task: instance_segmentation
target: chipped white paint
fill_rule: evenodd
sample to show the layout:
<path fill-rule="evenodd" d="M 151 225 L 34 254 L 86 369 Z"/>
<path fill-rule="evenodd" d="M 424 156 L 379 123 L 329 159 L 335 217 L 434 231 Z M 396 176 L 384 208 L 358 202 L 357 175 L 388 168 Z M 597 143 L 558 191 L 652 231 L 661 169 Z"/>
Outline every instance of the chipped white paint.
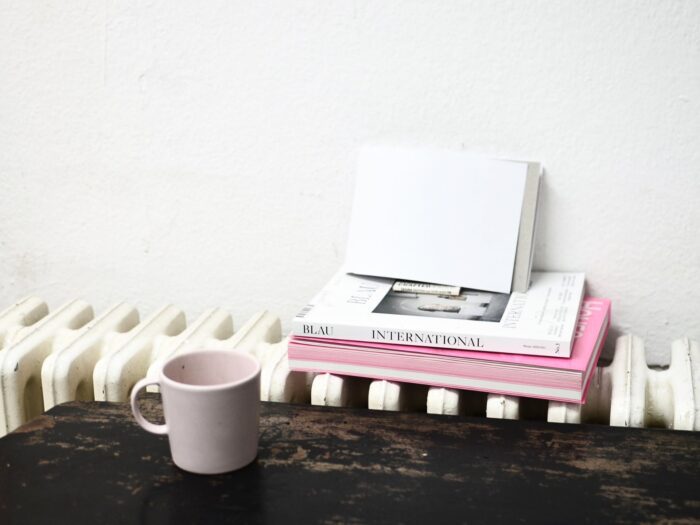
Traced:
<path fill-rule="evenodd" d="M 83 331 L 71 343 L 58 348 L 44 360 L 41 371 L 44 411 L 58 404 L 73 400 L 94 400 L 93 372 L 99 359 L 109 353 L 118 334 L 130 331 L 138 324 L 139 316 L 135 308 L 125 303 L 120 303 L 109 309 L 99 318 L 87 325 Z"/>
<path fill-rule="evenodd" d="M 44 361 L 52 352 L 80 337 L 85 331 L 90 329 L 89 323 L 93 317 L 92 308 L 84 301 L 74 300 L 34 323 L 12 331 L 12 337 L 4 341 L 5 346 L 0 352 L 0 436 L 11 431 L 43 411 L 41 380 L 41 368 Z"/>
<path fill-rule="evenodd" d="M 608 373 L 612 375 L 612 386 L 610 420 L 610 425 L 635 427 L 658 426 L 683 430 L 700 430 L 700 420 L 697 415 L 700 404 L 700 348 L 697 342 L 684 338 L 673 342 L 671 352 L 671 364 L 667 370 L 652 370 L 646 365 L 644 342 L 640 337 L 628 335 L 618 339 L 616 353 Z"/>
<path fill-rule="evenodd" d="M 440 387 L 431 387 L 428 392 L 427 403 L 427 412 L 432 414 L 453 415 L 457 415 L 463 412 L 460 391 L 458 390 Z"/>
<path fill-rule="evenodd" d="M 580 423 L 609 422 L 613 426 L 634 427 L 661 427 L 682 430 L 700 430 L 700 348 L 697 342 L 686 338 L 674 341 L 671 346 L 671 365 L 665 370 L 653 370 L 647 366 L 643 339 L 632 335 L 626 335 L 618 338 L 613 362 L 608 367 L 599 367 L 593 377 L 586 404 L 582 406 L 560 403 L 549 403 L 548 420 L 555 422 Z"/>
<path fill-rule="evenodd" d="M 75 300 L 49 315 L 46 303 L 36 297 L 29 297 L 0 312 L 0 436 L 57 404 L 73 400 L 125 401 L 133 385 L 139 379 L 157 370 L 169 357 L 198 348 L 222 349 L 249 352 L 256 356 L 262 342 L 278 342 L 281 337 L 279 319 L 267 312 L 259 312 L 234 333 L 231 315 L 220 309 L 207 310 L 188 328 L 182 311 L 170 305 L 162 307 L 141 323 L 136 308 L 124 303 L 113 306 L 95 320 L 92 309 L 85 301 Z"/>
<path fill-rule="evenodd" d="M 426 411 L 427 389 L 429 388 L 422 385 L 418 385 L 382 380 L 371 381 L 368 396 L 368 400 L 367 405 L 369 409 L 377 410 L 398 411 Z"/>
<path fill-rule="evenodd" d="M 93 370 L 93 381 L 95 400 L 102 401 L 127 401 L 131 389 L 136 382 L 145 376 L 151 363 L 157 359 L 160 347 L 171 338 L 181 334 L 186 328 L 185 313 L 170 304 L 156 311 L 148 318 L 128 332 L 115 335 L 110 342 L 110 348 L 103 357 L 98 360 Z"/>
<path fill-rule="evenodd" d="M 405 389 L 399 383 L 381 380 L 371 382 L 369 393 L 369 398 L 368 407 L 374 410 L 378 410 L 399 411 L 404 404 Z"/>
<path fill-rule="evenodd" d="M 520 404 L 520 399 L 516 397 L 496 394 L 489 394 L 487 400 L 486 414 L 488 418 L 507 419 L 518 419 L 520 414 L 519 410 Z"/>
<path fill-rule="evenodd" d="M 532 401 L 523 398 L 385 381 L 290 371 L 286 338 L 281 339 L 279 319 L 264 311 L 253 316 L 235 333 L 231 316 L 222 309 L 206 310 L 188 328 L 183 312 L 172 305 L 162 307 L 141 323 L 137 311 L 129 304 L 119 303 L 95 319 L 91 306 L 77 299 L 50 313 L 42 300 L 31 297 L 16 303 L 0 313 L 0 436 L 56 404 L 76 399 L 124 401 L 136 380 L 158 370 L 169 357 L 201 348 L 213 348 L 252 353 L 261 363 L 261 400 L 300 403 L 339 407 L 361 407 L 389 411 L 425 411 L 432 414 L 455 415 L 484 415 L 491 418 L 510 419 L 531 418 Z M 695 340 L 684 338 L 672 342 L 670 367 L 662 370 L 649 368 L 646 363 L 644 341 L 632 334 L 617 338 L 614 358 L 611 365 L 595 369 L 586 405 L 536 401 L 547 410 L 539 418 L 561 423 L 596 423 L 633 427 L 662 427 L 679 430 L 700 430 L 700 346 Z"/>
<path fill-rule="evenodd" d="M 352 407 L 367 407 L 368 399 L 369 380 L 350 377 L 344 377 L 326 373 L 315 375 L 312 383 L 311 398 L 311 404 L 321 406 Z"/>
<path fill-rule="evenodd" d="M 287 350 L 288 339 L 284 338 L 281 342 L 272 344 L 265 342 L 260 344 L 256 353 L 261 363 L 261 401 L 306 403 L 310 402 L 310 392 L 313 375 L 301 372 L 294 372 L 290 370 L 288 361 Z"/>

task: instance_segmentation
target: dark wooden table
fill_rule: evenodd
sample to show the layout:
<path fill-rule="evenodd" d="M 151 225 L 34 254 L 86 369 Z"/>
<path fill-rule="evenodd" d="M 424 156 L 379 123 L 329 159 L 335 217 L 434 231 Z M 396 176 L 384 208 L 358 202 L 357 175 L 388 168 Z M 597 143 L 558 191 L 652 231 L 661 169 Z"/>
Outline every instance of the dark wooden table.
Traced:
<path fill-rule="evenodd" d="M 191 475 L 178 469 L 170 461 L 167 439 L 147 434 L 133 422 L 127 404 L 73 402 L 56 408 L 0 440 L 0 524 L 31 523 L 172 523 L 176 522 L 295 523 L 337 522 L 438 523 L 518 521 L 562 523 L 597 522 L 700 521 L 700 433 L 493 420 L 263 403 L 260 452 L 257 461 L 236 473 L 214 476 Z M 151 396 L 143 401 L 144 411 L 157 419 L 159 402 Z"/>

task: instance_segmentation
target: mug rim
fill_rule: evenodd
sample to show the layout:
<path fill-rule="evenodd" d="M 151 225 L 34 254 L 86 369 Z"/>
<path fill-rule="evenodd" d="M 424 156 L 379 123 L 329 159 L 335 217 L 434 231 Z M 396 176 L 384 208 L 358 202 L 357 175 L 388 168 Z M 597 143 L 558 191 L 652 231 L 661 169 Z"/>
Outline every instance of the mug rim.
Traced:
<path fill-rule="evenodd" d="M 256 358 L 248 354 L 234 350 L 206 349 L 201 349 L 174 356 L 167 360 L 160 369 L 160 377 L 163 382 L 174 388 L 200 392 L 208 392 L 222 390 L 242 386 L 254 380 L 260 376 L 261 370 L 260 364 Z M 202 355 L 205 354 L 213 354 L 224 355 L 228 357 L 235 356 L 237 359 L 241 357 L 254 363 L 255 367 L 253 372 L 238 380 L 207 385 L 195 385 L 178 381 L 166 375 L 165 370 L 167 366 L 179 359 L 185 359 L 193 355 Z"/>

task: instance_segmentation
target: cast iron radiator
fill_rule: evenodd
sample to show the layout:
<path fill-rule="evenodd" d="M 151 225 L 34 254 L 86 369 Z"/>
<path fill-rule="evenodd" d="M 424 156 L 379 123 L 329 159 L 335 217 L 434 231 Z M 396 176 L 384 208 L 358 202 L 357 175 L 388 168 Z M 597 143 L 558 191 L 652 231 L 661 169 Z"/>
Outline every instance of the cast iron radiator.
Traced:
<path fill-rule="evenodd" d="M 265 311 L 256 314 L 235 331 L 231 315 L 220 308 L 207 310 L 188 326 L 184 312 L 172 305 L 163 306 L 142 321 L 136 308 L 124 303 L 117 304 L 96 318 L 91 306 L 83 300 L 74 300 L 50 313 L 45 301 L 30 296 L 0 312 L 0 437 L 57 404 L 73 400 L 127 401 L 132 386 L 141 378 L 155 376 L 162 363 L 174 355 L 200 348 L 237 350 L 254 354 L 261 363 L 261 399 L 265 401 L 308 403 L 316 405 L 365 407 L 378 410 L 426 411 L 433 414 L 460 414 L 512 419 L 535 419 L 567 423 L 595 423 L 632 427 L 661 427 L 680 430 L 700 430 L 700 344 L 685 337 L 671 343 L 671 365 L 664 369 L 650 369 L 645 362 L 644 340 L 631 334 L 618 337 L 612 362 L 595 370 L 586 405 L 571 404 L 377 380 L 366 380 L 327 374 L 314 374 L 290 371 L 287 360 L 286 339 L 282 337 L 279 318 Z"/>

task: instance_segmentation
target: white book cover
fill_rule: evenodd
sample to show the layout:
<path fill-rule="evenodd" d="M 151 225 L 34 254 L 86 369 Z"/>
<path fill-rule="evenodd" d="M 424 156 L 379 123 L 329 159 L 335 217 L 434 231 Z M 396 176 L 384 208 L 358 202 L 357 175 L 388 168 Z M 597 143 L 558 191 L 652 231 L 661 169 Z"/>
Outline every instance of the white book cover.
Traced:
<path fill-rule="evenodd" d="M 557 357 L 570 357 L 577 318 L 583 296 L 585 279 L 583 273 L 533 272 L 530 288 L 524 293 L 505 294 L 458 288 L 456 293 L 449 287 L 430 289 L 407 285 L 394 279 L 355 275 L 340 271 L 324 288 L 293 320 L 292 335 L 298 337 L 361 341 Z"/>
<path fill-rule="evenodd" d="M 452 388 L 475 390 L 499 394 L 528 396 L 573 403 L 584 403 L 607 333 L 610 320 L 610 300 L 597 298 L 584 298 L 578 318 L 571 357 L 567 359 L 545 357 L 408 346 L 390 344 L 291 337 L 288 347 L 288 361 L 291 369 L 296 371 L 323 372 L 392 381 L 400 381 Z"/>
<path fill-rule="evenodd" d="M 504 293 L 526 290 L 529 275 L 540 170 L 539 165 L 520 161 L 499 160 L 464 152 L 382 147 L 366 147 L 360 152 L 345 262 L 346 271 L 360 274 L 445 284 Z"/>

